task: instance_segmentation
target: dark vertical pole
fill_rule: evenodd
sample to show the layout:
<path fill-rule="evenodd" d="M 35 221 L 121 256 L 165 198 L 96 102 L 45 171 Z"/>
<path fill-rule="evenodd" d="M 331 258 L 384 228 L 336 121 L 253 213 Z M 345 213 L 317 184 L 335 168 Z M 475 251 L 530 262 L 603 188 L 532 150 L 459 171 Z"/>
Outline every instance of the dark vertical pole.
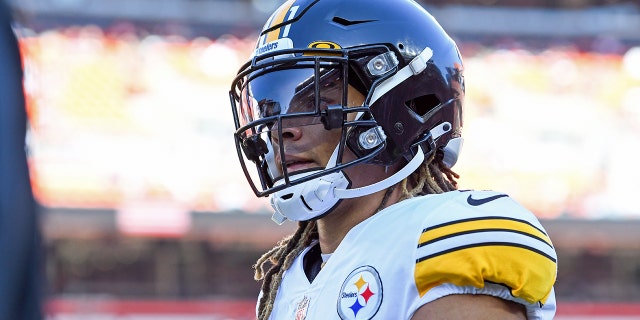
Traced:
<path fill-rule="evenodd" d="M 29 319 L 42 319 L 42 274 L 41 241 L 35 203 L 30 183 L 25 147 L 25 138 L 27 123 L 23 85 L 23 73 L 20 53 L 16 37 L 11 27 L 12 17 L 10 9 L 4 1 L 0 1 L 0 319 L 12 320 Z"/>

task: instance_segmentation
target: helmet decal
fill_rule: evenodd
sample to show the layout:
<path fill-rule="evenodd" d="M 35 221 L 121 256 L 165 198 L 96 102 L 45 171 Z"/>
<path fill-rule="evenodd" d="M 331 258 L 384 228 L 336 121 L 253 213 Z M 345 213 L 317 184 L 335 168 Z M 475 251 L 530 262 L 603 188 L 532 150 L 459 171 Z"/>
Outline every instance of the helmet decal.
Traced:
<path fill-rule="evenodd" d="M 274 41 L 269 42 L 256 48 L 252 57 L 262 55 L 271 52 L 279 50 L 289 49 L 293 48 L 293 41 L 289 38 L 282 38 Z"/>
<path fill-rule="evenodd" d="M 341 46 L 334 42 L 328 41 L 314 41 L 308 45 L 308 48 L 319 49 L 341 49 Z"/>

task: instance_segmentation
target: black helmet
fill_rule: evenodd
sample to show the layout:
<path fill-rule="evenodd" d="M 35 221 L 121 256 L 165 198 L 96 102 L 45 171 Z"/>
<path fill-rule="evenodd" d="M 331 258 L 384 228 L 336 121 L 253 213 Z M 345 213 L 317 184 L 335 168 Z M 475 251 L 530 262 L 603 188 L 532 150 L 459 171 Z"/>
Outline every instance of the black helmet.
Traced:
<path fill-rule="evenodd" d="M 416 2 L 409 0 L 289 0 L 275 11 L 264 26 L 252 57 L 240 70 L 233 82 L 230 94 L 236 128 L 235 139 L 241 164 L 256 195 L 264 196 L 338 172 L 346 167 L 360 163 L 373 163 L 387 166 L 402 161 L 410 161 L 419 151 L 427 155 L 438 149 L 443 151 L 445 165 L 454 166 L 462 141 L 461 136 L 464 87 L 462 59 L 455 43 L 432 16 Z M 302 176 L 288 175 L 285 164 L 272 161 L 274 152 L 284 154 L 282 150 L 274 150 L 269 140 L 274 135 L 282 135 L 281 131 L 270 129 L 286 127 L 289 122 L 297 124 L 323 123 L 326 129 L 342 128 L 342 137 L 333 163 L 321 170 Z M 325 105 L 317 98 L 322 91 L 337 87 L 342 93 L 342 103 Z M 362 106 L 347 106 L 347 86 L 355 88 L 367 98 Z M 343 164 L 341 155 L 346 147 L 359 158 Z M 300 103 L 301 97 L 309 97 L 312 102 Z M 275 171 L 283 172 L 277 177 Z"/>

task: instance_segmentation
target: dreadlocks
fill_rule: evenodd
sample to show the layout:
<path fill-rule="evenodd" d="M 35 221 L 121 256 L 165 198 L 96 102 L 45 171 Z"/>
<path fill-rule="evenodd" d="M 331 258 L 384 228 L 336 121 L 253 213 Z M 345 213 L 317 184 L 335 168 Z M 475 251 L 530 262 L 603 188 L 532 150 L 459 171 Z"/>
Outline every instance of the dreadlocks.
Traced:
<path fill-rule="evenodd" d="M 258 320 L 264 320 L 269 318 L 284 271 L 288 269 L 300 252 L 318 238 L 317 226 L 315 221 L 304 221 L 298 223 L 298 228 L 295 233 L 279 241 L 276 246 L 261 256 L 254 266 L 255 271 L 254 278 L 262 281 L 262 295 L 258 303 Z M 442 193 L 457 189 L 456 179 L 460 176 L 443 164 L 443 152 L 439 150 L 426 160 L 422 166 L 408 177 L 400 181 L 401 193 L 400 201 L 420 195 Z M 378 211 L 384 207 L 389 196 L 395 186 L 391 186 L 387 191 Z M 265 274 L 265 267 L 267 263 L 272 264 Z"/>

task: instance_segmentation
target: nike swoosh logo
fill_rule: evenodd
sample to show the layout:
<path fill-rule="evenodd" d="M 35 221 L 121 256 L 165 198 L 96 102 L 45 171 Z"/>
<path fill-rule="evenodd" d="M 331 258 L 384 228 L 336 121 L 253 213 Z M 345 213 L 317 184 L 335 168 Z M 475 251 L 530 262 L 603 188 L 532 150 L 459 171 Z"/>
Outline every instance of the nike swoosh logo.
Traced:
<path fill-rule="evenodd" d="M 467 199 L 468 204 L 474 206 L 478 206 L 492 201 L 503 197 L 508 197 L 508 195 L 504 194 L 498 194 L 500 195 L 496 195 L 485 198 L 478 199 L 474 199 L 470 194 Z"/>

